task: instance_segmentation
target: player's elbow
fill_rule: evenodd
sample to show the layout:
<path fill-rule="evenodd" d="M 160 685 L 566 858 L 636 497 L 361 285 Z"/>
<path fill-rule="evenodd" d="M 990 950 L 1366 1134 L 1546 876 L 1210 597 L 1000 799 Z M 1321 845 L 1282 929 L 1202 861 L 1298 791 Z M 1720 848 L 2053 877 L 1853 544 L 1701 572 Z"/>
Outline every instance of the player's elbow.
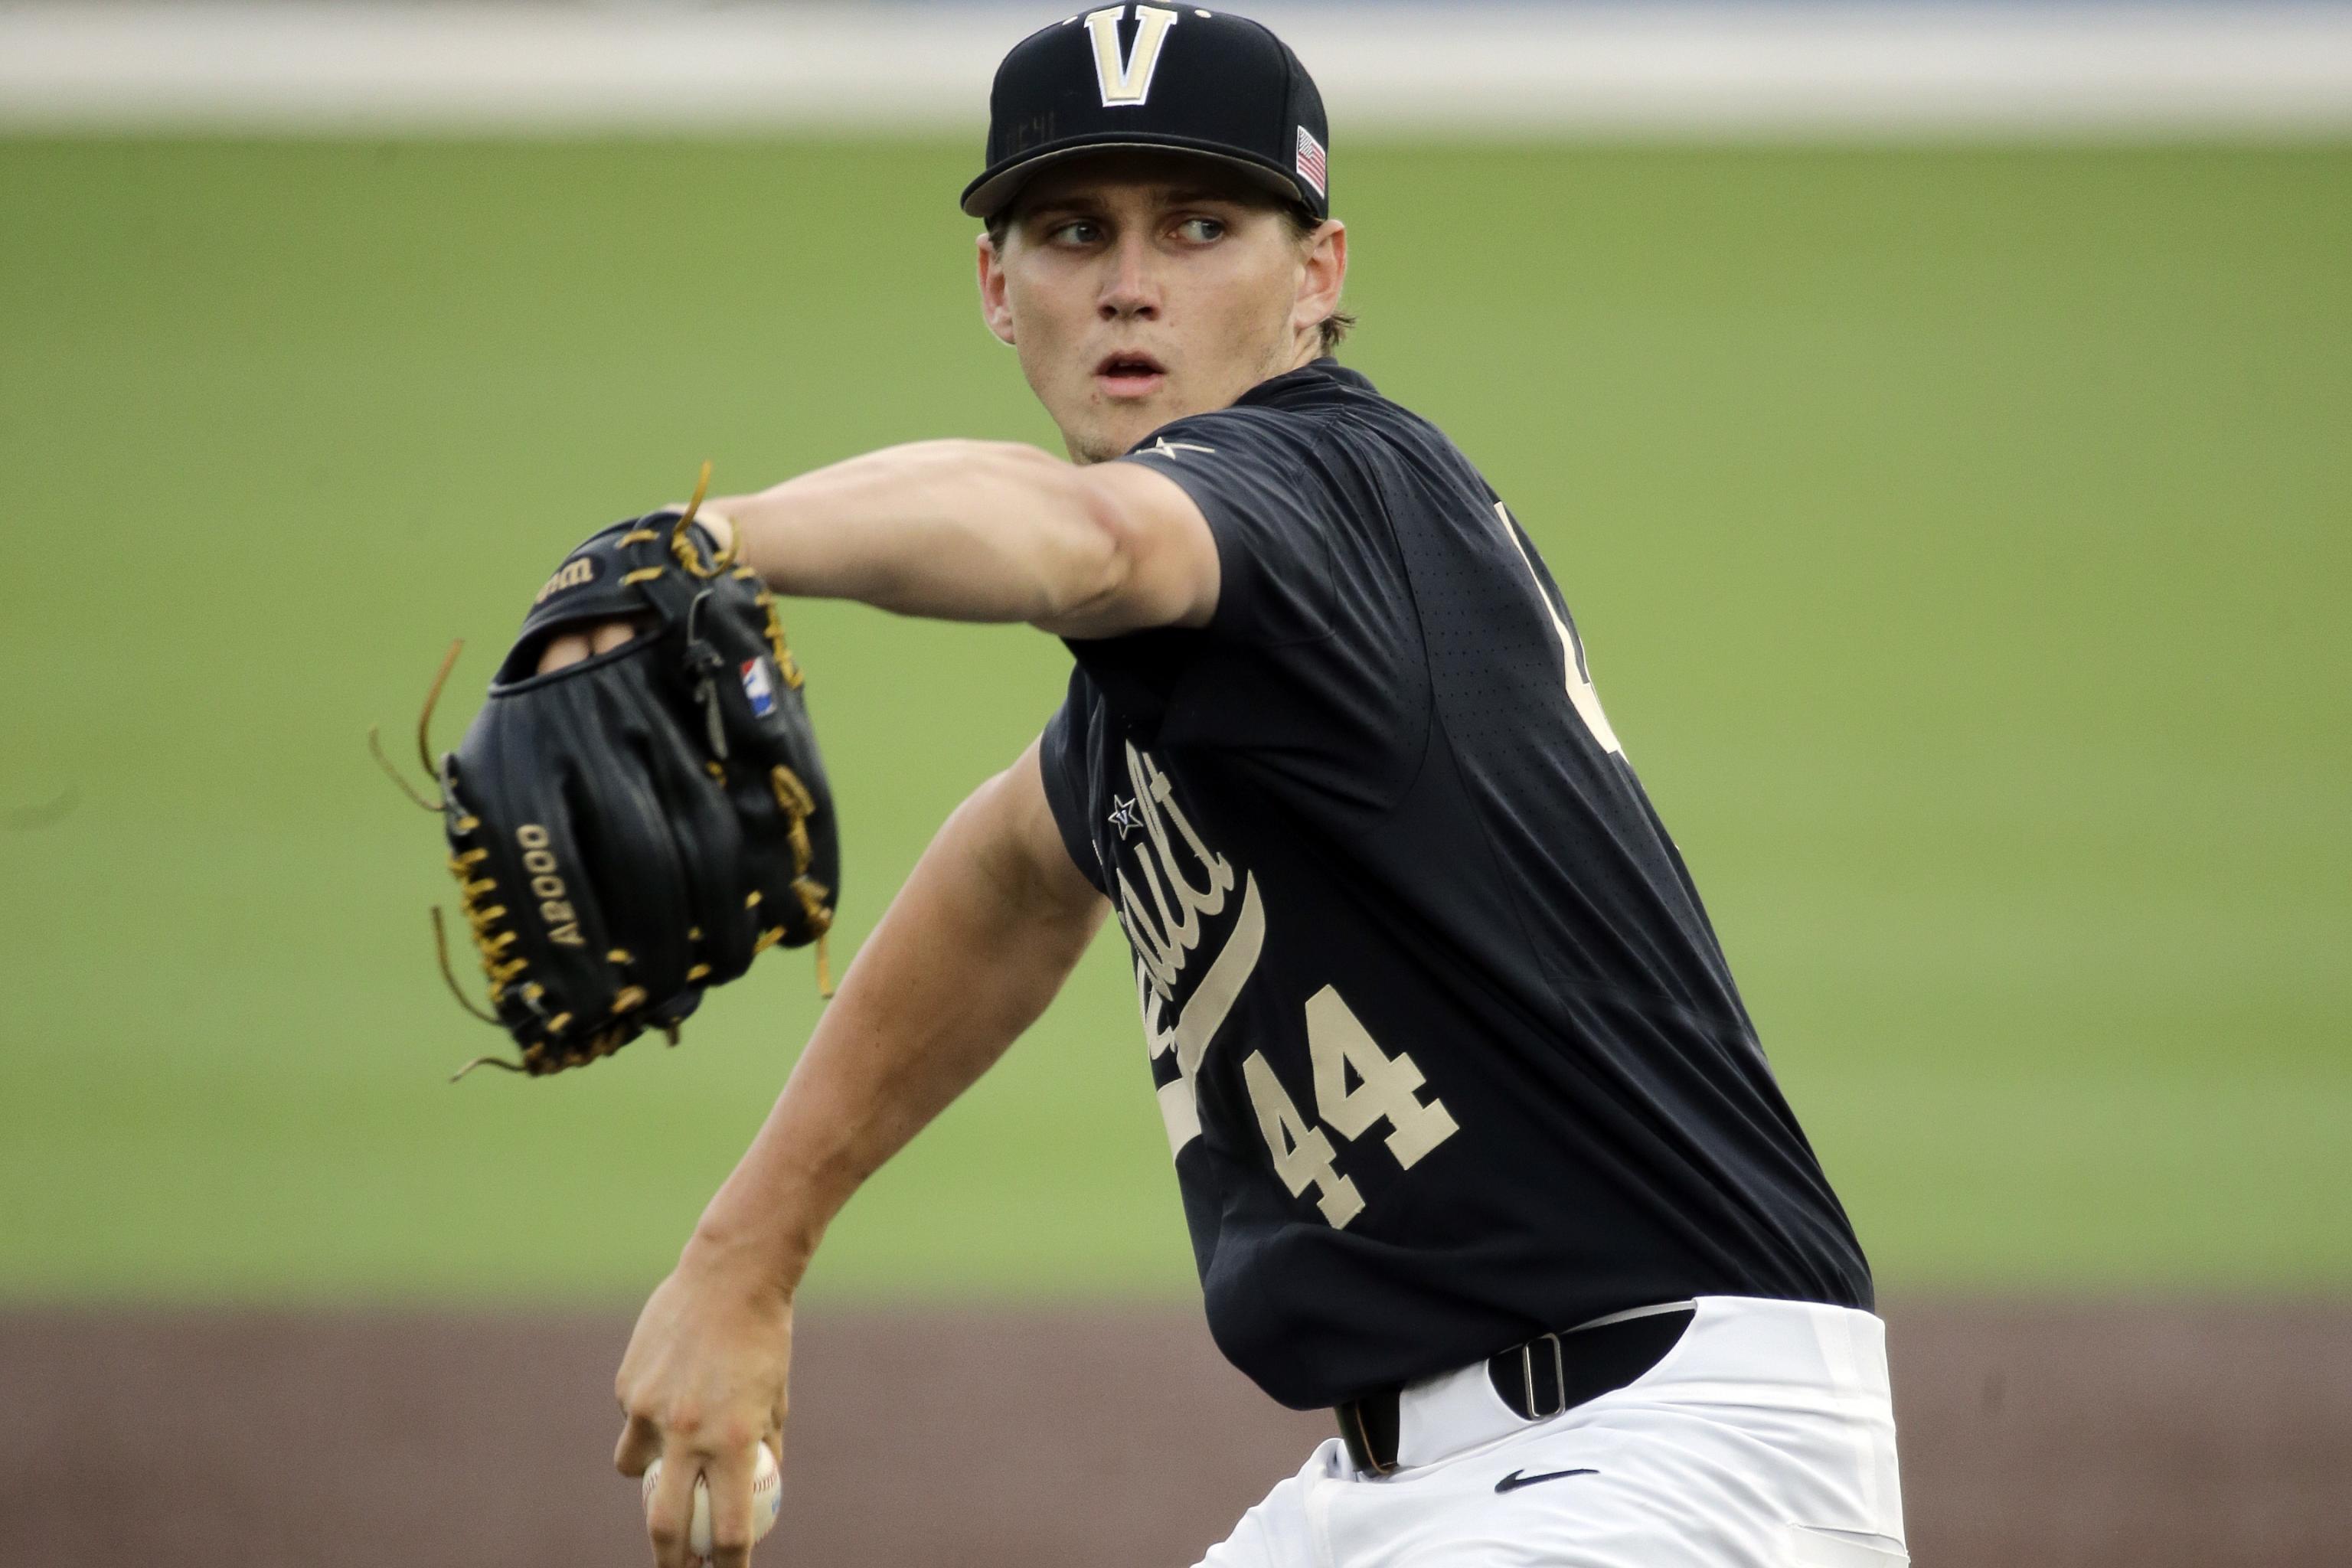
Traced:
<path fill-rule="evenodd" d="M 926 882 L 950 896 L 969 921 L 971 947 L 999 938 L 1030 943 L 1073 956 L 1090 939 L 1107 907 L 1101 896 L 1082 876 L 1063 840 L 1044 791 L 1036 742 L 1011 768 L 981 784 L 950 816 L 924 860 Z"/>
<path fill-rule="evenodd" d="M 1033 619 L 1050 629 L 1094 619 L 1119 605 L 1137 582 L 1141 533 L 1119 496 L 1088 470 L 1066 465 L 1055 478 L 1055 494 L 1044 512 L 1054 521 L 1045 533 L 1039 581 L 1040 613 Z"/>
<path fill-rule="evenodd" d="M 1146 504 L 1123 465 L 1067 470 L 1067 552 L 1049 610 L 1034 619 L 1040 627 L 1066 636 L 1098 637 L 1180 623 L 1189 616 L 1188 575 L 1171 563 L 1168 522 Z"/>

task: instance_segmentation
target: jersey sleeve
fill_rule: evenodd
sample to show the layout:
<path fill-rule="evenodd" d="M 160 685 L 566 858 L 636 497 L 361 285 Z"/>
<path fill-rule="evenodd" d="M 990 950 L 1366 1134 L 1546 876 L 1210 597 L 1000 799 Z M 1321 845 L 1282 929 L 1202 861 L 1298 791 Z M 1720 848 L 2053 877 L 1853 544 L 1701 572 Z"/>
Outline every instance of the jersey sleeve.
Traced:
<path fill-rule="evenodd" d="M 1391 523 L 1386 450 L 1377 432 L 1329 408 L 1293 408 L 1245 403 L 1170 424 L 1122 460 L 1147 464 L 1177 482 L 1202 510 L 1218 552 L 1220 577 L 1215 612 L 1204 629 L 1162 628 L 1069 646 L 1094 683 L 1100 711 L 1137 724 L 1166 743 L 1250 753 L 1257 765 L 1295 781 L 1304 795 L 1345 811 L 1349 831 L 1379 819 L 1419 767 L 1430 725 L 1429 684 L 1410 580 Z"/>
<path fill-rule="evenodd" d="M 1092 710 L 1083 671 L 1074 669 L 1069 689 L 1063 703 L 1045 726 L 1040 739 L 1039 758 L 1044 788 L 1049 809 L 1066 848 L 1080 873 L 1099 891 L 1104 890 L 1103 872 L 1095 852 L 1089 825 L 1088 793 L 1085 785 Z"/>
<path fill-rule="evenodd" d="M 1219 638 L 1268 647 L 1319 638 L 1332 630 L 1334 545 L 1345 510 L 1317 425 L 1268 411 L 1235 408 L 1179 420 L 1120 460 L 1140 463 L 1171 478 L 1192 498 L 1209 525 L 1219 556 L 1220 582 L 1217 605 L 1208 630 Z"/>

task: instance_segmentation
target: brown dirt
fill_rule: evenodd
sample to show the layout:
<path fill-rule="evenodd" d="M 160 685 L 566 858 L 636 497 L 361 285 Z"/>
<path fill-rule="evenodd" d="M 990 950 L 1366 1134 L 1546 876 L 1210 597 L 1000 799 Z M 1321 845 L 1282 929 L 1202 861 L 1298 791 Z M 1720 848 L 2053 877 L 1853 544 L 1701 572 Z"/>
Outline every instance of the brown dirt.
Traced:
<path fill-rule="evenodd" d="M 610 1473 L 611 1372 L 627 1333 L 626 1315 L 89 1313 L 0 1312 L 0 1564 L 265 1568 L 295 1564 L 621 1568 L 644 1563 L 633 1489 Z M 2242 1568 L 2352 1563 L 2352 1304 L 2135 1303 L 1924 1303 L 1889 1311 L 1914 1557 L 1925 1568 Z M 784 1521 L 761 1559 L 801 1565 L 936 1564 L 950 1568 L 1183 1568 L 1326 1433 L 1322 1418 L 1274 1408 L 1218 1360 L 1191 1311 L 811 1312 L 801 1330 Z"/>

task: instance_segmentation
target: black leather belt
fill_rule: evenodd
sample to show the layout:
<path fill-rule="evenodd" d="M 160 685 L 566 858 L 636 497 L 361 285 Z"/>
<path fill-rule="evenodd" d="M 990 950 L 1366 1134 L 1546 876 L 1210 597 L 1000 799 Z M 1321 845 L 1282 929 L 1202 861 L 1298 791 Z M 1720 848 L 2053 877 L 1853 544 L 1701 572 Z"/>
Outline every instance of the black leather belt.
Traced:
<path fill-rule="evenodd" d="M 1680 1339 L 1695 1314 L 1694 1307 L 1683 1307 L 1539 1336 L 1489 1358 L 1486 1369 L 1496 1393 L 1514 1414 L 1528 1421 L 1548 1420 L 1594 1397 L 1626 1386 L 1658 1364 Z M 1340 1434 L 1359 1471 L 1387 1476 L 1397 1469 L 1400 1425 L 1399 1389 L 1392 1387 L 1339 1405 L 1336 1410 Z"/>

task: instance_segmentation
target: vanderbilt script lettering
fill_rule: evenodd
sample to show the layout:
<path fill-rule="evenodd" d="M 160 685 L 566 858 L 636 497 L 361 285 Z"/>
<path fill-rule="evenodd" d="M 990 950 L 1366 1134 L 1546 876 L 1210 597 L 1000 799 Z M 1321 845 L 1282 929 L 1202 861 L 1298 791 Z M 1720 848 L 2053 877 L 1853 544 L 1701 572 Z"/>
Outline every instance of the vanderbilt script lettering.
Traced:
<path fill-rule="evenodd" d="M 1179 1076 L 1158 1091 L 1172 1153 L 1200 1133 L 1193 1082 L 1207 1047 L 1256 966 L 1265 941 L 1265 915 L 1255 879 L 1238 872 L 1230 860 L 1209 847 L 1175 800 L 1172 783 L 1153 759 L 1129 742 L 1124 753 L 1143 837 L 1116 871 L 1119 917 L 1135 956 L 1139 1005 L 1150 1057 L 1174 1053 Z M 1179 1016 L 1170 1021 L 1176 987 L 1200 954 L 1213 922 L 1225 912 L 1239 884 L 1240 910 L 1214 950 Z"/>
<path fill-rule="evenodd" d="M 1133 949 L 1160 996 L 1169 999 L 1203 933 L 1202 921 L 1221 915 L 1236 880 L 1231 862 L 1208 848 L 1173 799 L 1171 782 L 1151 759 L 1129 742 L 1125 755 L 1149 846 L 1133 859 L 1149 893 L 1148 906 L 1122 868 L 1118 874 L 1121 920 Z M 1204 884 L 1196 888 L 1180 867 L 1171 835 L 1171 826 L 1201 870 Z"/>

